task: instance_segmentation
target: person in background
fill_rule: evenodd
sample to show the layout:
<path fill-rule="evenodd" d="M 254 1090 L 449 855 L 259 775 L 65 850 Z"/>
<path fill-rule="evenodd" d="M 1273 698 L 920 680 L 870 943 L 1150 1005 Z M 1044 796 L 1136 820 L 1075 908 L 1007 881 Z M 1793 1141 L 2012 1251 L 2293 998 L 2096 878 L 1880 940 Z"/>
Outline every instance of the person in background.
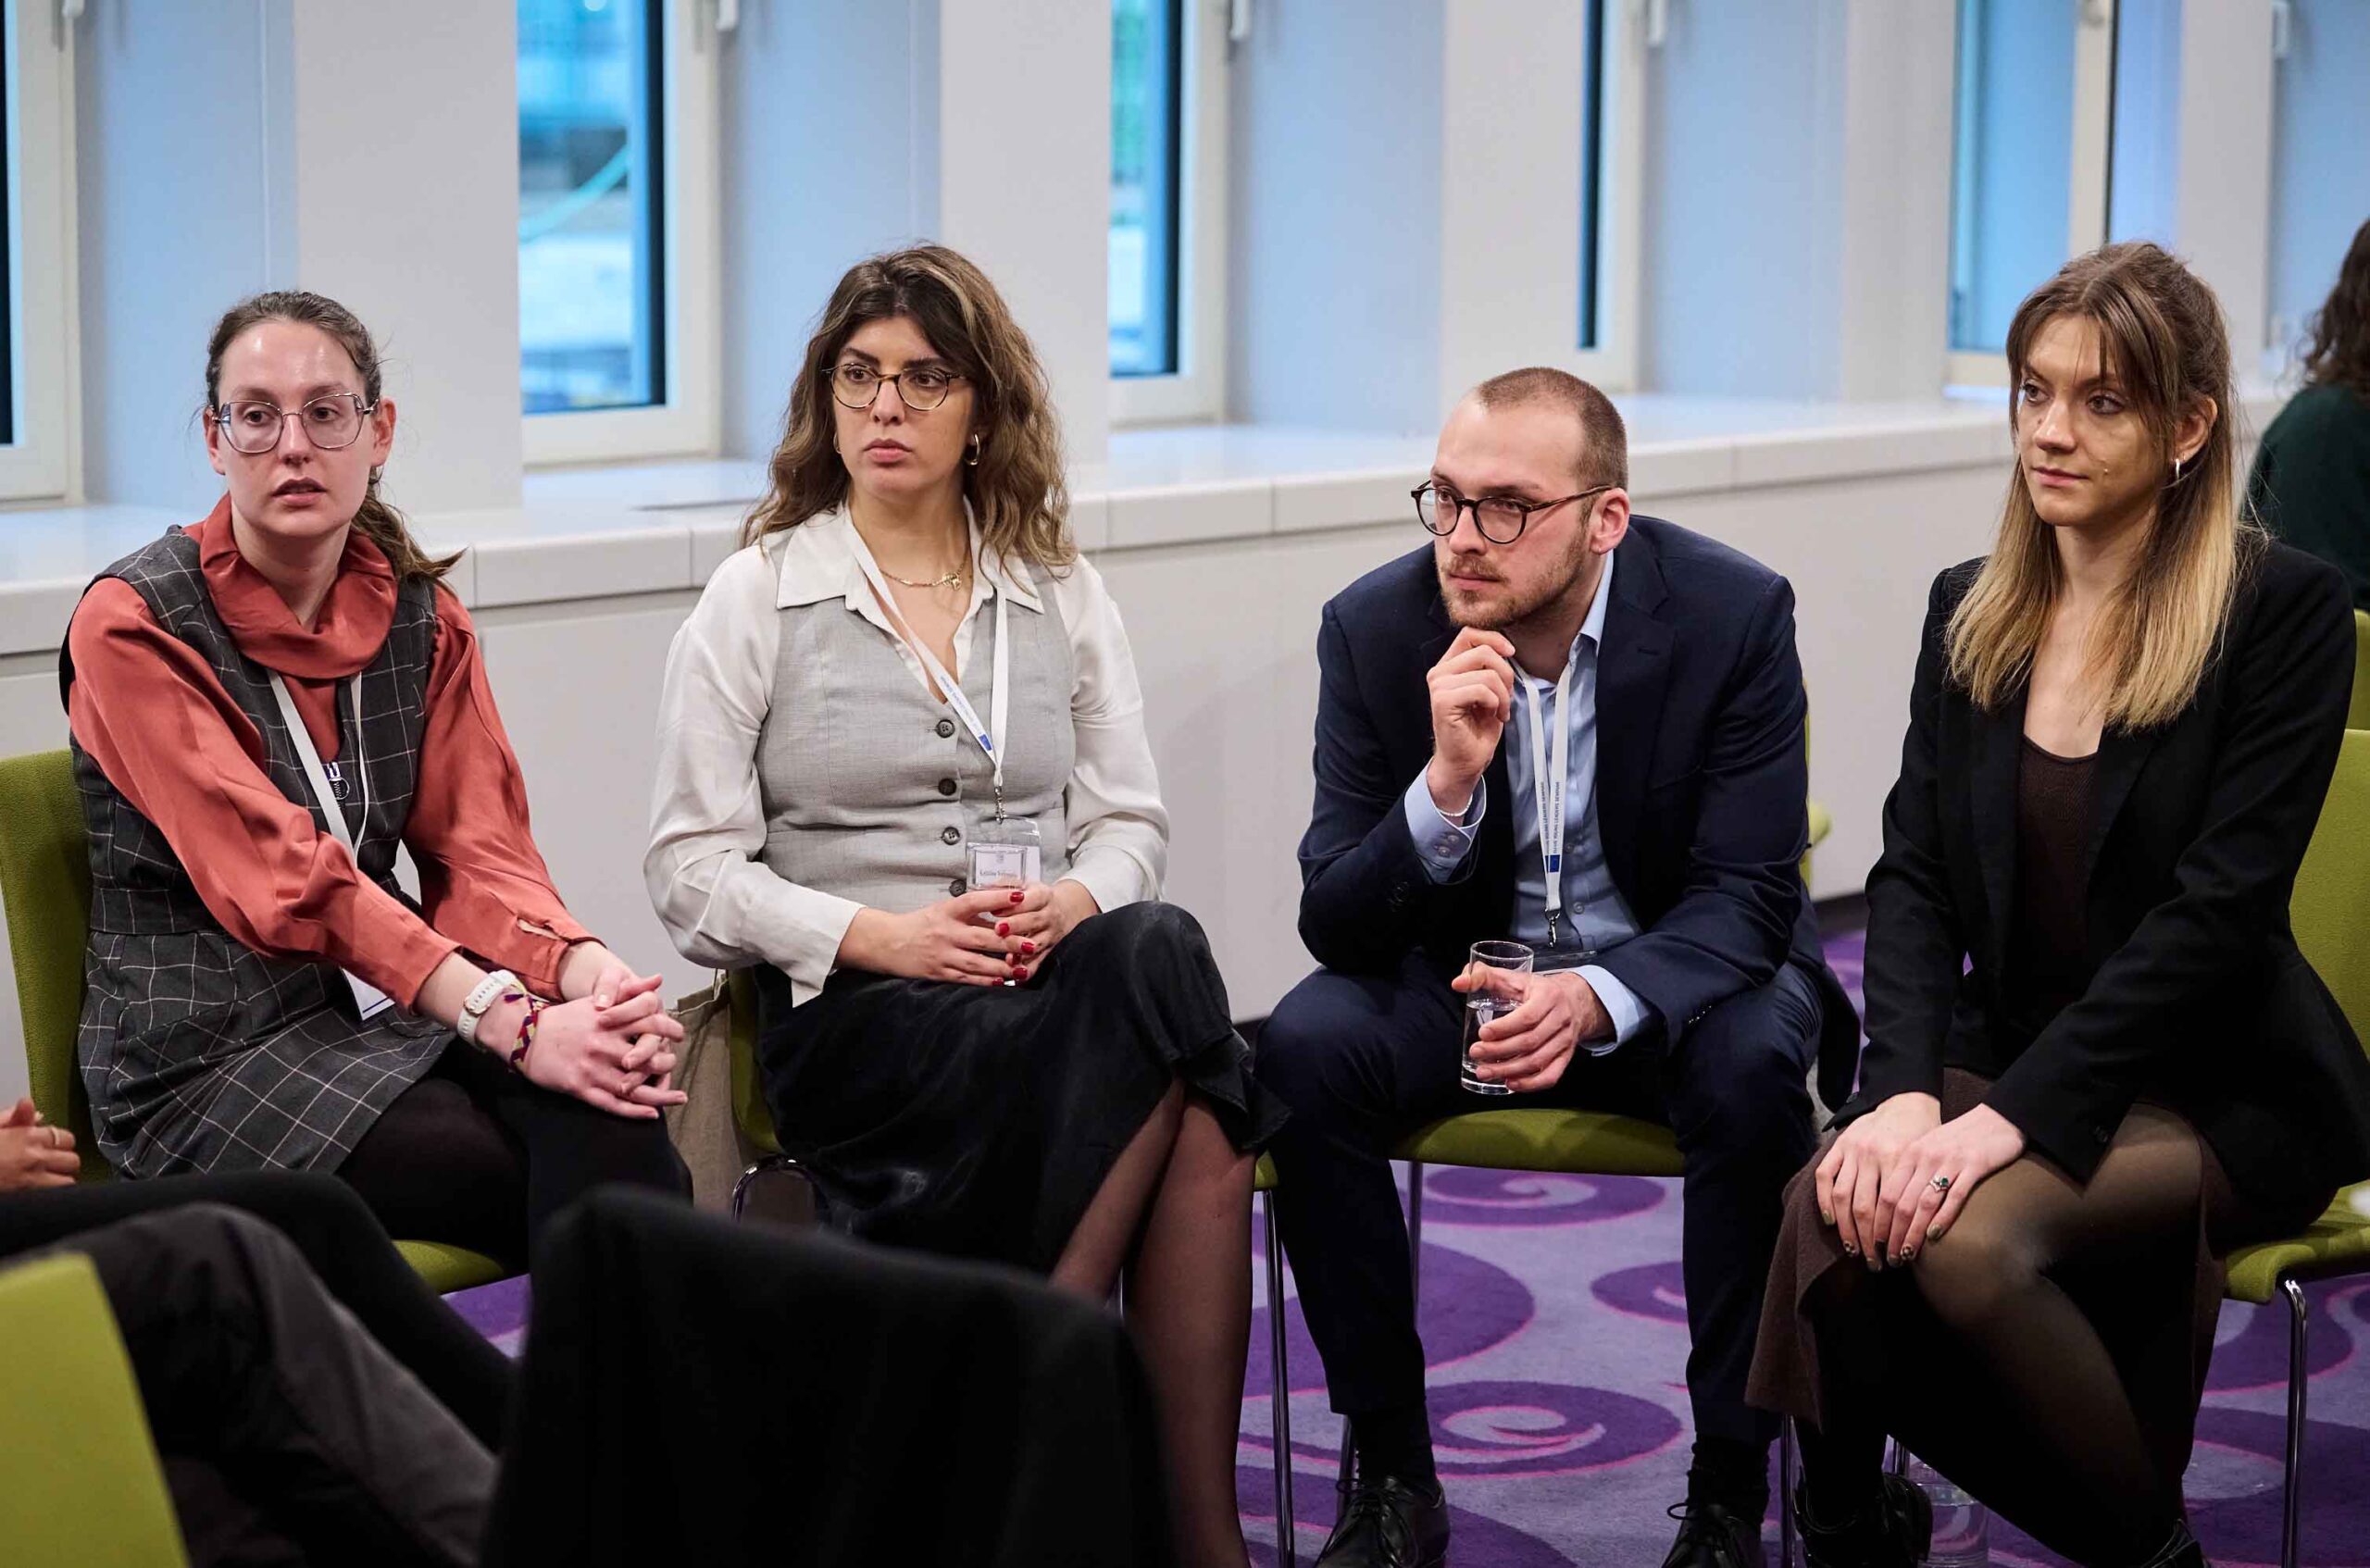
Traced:
<path fill-rule="evenodd" d="M 1821 1153 L 1791 1185 L 1751 1386 L 1754 1402 L 1799 1419 L 1805 1471 L 1798 1521 L 1815 1568 L 1911 1568 L 1927 1550 L 1931 1508 L 1917 1487 L 1879 1468 L 1887 1433 L 2046 1546 L 2091 1568 L 2201 1565 L 2181 1494 L 2229 1250 L 2301 1228 L 2342 1185 L 2370 1174 L 2370 1063 L 2290 933 L 2288 902 L 2339 754 L 2354 657 L 2348 594 L 2335 568 L 2263 537 L 2239 509 L 2229 349 L 2218 302 L 2174 256 L 2143 243 L 2112 245 L 2074 260 L 2021 305 L 2006 337 L 2015 459 L 1993 553 L 1940 574 L 1929 598 L 1899 779 L 1885 806 L 1883 855 L 1868 878 L 1867 1042 L 1858 1087 Z"/>
<path fill-rule="evenodd" d="M 497 715 L 471 619 L 378 487 L 397 428 L 370 336 L 349 310 L 316 293 L 259 294 L 227 312 L 210 336 L 205 375 L 206 448 L 227 492 L 193 529 L 174 528 L 101 573 L 73 612 L 59 670 L 90 843 L 93 895 L 79 1052 L 99 1151 L 124 1176 L 266 1169 L 333 1171 L 356 1188 L 394 1235 L 459 1244 L 519 1266 L 543 1220 L 596 1182 L 623 1181 L 689 1195 L 661 1120 L 680 1027 L 660 1009 L 657 977 L 637 975 L 568 916 L 530 836 L 523 779 Z M 397 848 L 408 848 L 420 875 L 415 901 L 393 875 Z"/>
<path fill-rule="evenodd" d="M 2302 362 L 2304 385 L 2276 417 L 2261 442 L 2247 490 L 2253 511 L 2275 537 L 2334 564 L 2347 576 L 2354 608 L 2370 612 L 2370 220 L 2356 231 L 2331 292 L 2315 317 Z"/>
<path fill-rule="evenodd" d="M 1682 1245 L 1695 1449 L 1668 1568 L 1759 1568 L 1774 1417 L 1746 1408 L 1743 1385 L 1785 1179 L 1813 1147 L 1809 1079 L 1815 1052 L 1830 1096 L 1847 1090 L 1857 1022 L 1823 958 L 1799 865 L 1807 840 L 1805 705 L 1789 583 L 1755 561 L 1673 524 L 1630 512 L 1623 422 L 1601 391 L 1560 370 L 1530 367 L 1487 380 L 1452 412 L 1414 507 L 1430 540 L 1347 587 L 1326 606 L 1319 629 L 1315 808 L 1301 846 L 1300 935 L 1324 966 L 1285 996 L 1261 1032 L 1262 1071 L 1294 1113 L 1276 1144 L 1283 1234 L 1335 1408 L 1350 1417 L 1356 1480 L 1323 1568 L 1428 1568 L 1448 1553 L 1449 1514 L 1436 1475 L 1406 1235 L 1387 1151 L 1422 1122 L 1490 1104 L 1538 1102 L 1625 1112 L 1671 1126 L 1686 1163 Z M 1519 1099 L 1479 1100 L 1458 1087 L 1470 945 L 1510 936 L 1536 953 L 1516 1005 L 1479 1027 L 1478 1076 Z"/>
<path fill-rule="evenodd" d="M 1099 1303 L 1125 1276 L 1125 1311 L 1142 1345 L 1170 1455 L 1180 1561 L 1242 1568 L 1234 1466 L 1249 1314 L 1249 1200 L 1254 1152 L 1282 1118 L 1258 1083 L 1202 929 L 1158 896 L 1168 838 L 1127 635 L 1110 593 L 1070 541 L 1056 420 L 1035 353 L 989 280 L 955 252 L 925 245 L 861 262 L 835 288 L 797 373 L 767 493 L 673 642 L 665 681 L 647 887 L 680 951 L 703 964 L 754 967 L 760 1007 L 756 1056 L 781 1146 L 806 1166 L 829 1223 L 876 1241 L 1020 1265 Z"/>

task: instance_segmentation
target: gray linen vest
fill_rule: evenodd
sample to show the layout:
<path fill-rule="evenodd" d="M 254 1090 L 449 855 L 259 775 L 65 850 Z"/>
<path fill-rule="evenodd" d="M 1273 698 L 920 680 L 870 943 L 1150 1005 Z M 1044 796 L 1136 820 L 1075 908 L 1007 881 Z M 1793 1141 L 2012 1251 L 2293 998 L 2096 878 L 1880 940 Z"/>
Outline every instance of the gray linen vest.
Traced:
<path fill-rule="evenodd" d="M 757 764 L 767 836 L 759 861 L 786 880 L 899 914 L 966 891 L 967 840 L 993 818 L 992 768 L 945 703 L 930 696 L 900 655 L 893 636 L 866 619 L 842 597 L 779 608 L 780 640 L 769 709 L 758 739 Z M 1068 869 L 1065 793 L 1076 755 L 1069 703 L 1075 676 L 1069 641 L 1046 571 L 1029 566 L 1042 613 L 1014 602 L 1006 613 L 1012 641 L 1008 735 L 997 739 L 1005 754 L 1004 812 L 1036 822 L 1043 848 L 1043 878 L 1050 883 Z M 961 686 L 979 715 L 992 723 L 995 614 L 992 597 L 972 617 Z"/>
<path fill-rule="evenodd" d="M 364 1023 L 335 964 L 266 957 L 234 939 L 208 911 L 165 835 L 130 803 L 77 742 L 73 763 L 90 839 L 93 894 L 78 1054 L 101 1153 L 127 1176 L 279 1167 L 334 1169 L 386 1104 L 426 1072 L 452 1036 L 443 1026 L 391 1007 Z M 357 788 L 342 803 L 363 873 L 406 904 L 393 870 L 412 802 L 436 631 L 432 584 L 418 579 L 402 584 L 389 637 L 372 662 L 338 690 L 341 772 L 368 778 L 368 814 Z M 197 542 L 178 528 L 100 573 L 131 584 L 160 627 L 197 651 L 265 740 L 267 777 L 284 796 L 310 809 L 318 830 L 329 833 L 261 666 L 242 654 L 216 610 L 200 568 Z M 355 726 L 351 682 L 359 682 L 363 720 Z M 61 691 L 71 687 L 71 659 L 61 652 Z"/>

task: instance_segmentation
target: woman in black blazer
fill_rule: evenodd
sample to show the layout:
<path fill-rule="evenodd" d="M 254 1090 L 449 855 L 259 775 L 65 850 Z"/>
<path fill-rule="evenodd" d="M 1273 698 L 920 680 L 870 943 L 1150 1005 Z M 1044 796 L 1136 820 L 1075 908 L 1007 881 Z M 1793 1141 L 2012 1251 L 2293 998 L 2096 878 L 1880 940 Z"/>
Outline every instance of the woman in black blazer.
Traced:
<path fill-rule="evenodd" d="M 2228 1250 L 2300 1226 L 2370 1167 L 2370 1063 L 2289 932 L 2287 903 L 2339 751 L 2353 663 L 2350 598 L 2336 570 L 2265 538 L 2239 510 L 2229 357 L 2218 304 L 2202 282 L 2155 245 L 2114 245 L 2074 261 L 2020 307 L 2007 341 L 2017 460 L 1994 554 L 1941 574 L 1929 603 L 1900 778 L 1886 805 L 1884 854 L 1868 879 L 1867 1035 L 1860 1083 L 1816 1162 L 1792 1184 L 1753 1373 L 1753 1399 L 1802 1418 L 1806 1484 L 1798 1500 L 1810 1561 L 1822 1568 L 1915 1564 L 1927 1545 L 1931 1512 L 1918 1488 L 1879 1471 L 1887 1432 L 2055 1550 L 2101 1568 L 2204 1562 L 2184 1520 L 2181 1489 Z"/>

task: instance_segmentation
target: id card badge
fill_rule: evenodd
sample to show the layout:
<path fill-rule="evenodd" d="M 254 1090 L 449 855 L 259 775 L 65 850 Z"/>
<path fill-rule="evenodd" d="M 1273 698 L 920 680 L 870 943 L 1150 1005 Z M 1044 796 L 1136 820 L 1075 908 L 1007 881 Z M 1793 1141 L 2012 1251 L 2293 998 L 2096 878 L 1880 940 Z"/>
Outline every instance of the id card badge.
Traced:
<path fill-rule="evenodd" d="M 1037 824 L 1030 818 L 1010 816 L 979 824 L 968 843 L 968 888 L 973 891 L 1002 886 L 1018 887 L 1042 880 L 1042 840 Z"/>
<path fill-rule="evenodd" d="M 393 1005 L 392 998 L 351 972 L 340 971 L 354 994 L 359 1018 L 367 1020 Z"/>

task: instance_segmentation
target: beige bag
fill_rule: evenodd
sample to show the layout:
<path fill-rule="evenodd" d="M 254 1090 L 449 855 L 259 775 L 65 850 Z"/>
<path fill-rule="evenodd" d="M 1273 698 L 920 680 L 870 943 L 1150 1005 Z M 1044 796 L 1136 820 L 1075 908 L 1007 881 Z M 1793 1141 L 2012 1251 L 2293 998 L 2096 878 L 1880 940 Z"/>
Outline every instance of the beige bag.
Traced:
<path fill-rule="evenodd" d="M 688 1099 L 665 1112 L 667 1133 L 692 1177 L 695 1205 L 700 1209 L 727 1212 L 734 1184 L 757 1155 L 744 1145 L 735 1118 L 730 1043 L 731 1024 L 728 976 L 718 971 L 710 986 L 678 1002 L 671 1011 L 685 1028 L 673 1081 Z"/>

